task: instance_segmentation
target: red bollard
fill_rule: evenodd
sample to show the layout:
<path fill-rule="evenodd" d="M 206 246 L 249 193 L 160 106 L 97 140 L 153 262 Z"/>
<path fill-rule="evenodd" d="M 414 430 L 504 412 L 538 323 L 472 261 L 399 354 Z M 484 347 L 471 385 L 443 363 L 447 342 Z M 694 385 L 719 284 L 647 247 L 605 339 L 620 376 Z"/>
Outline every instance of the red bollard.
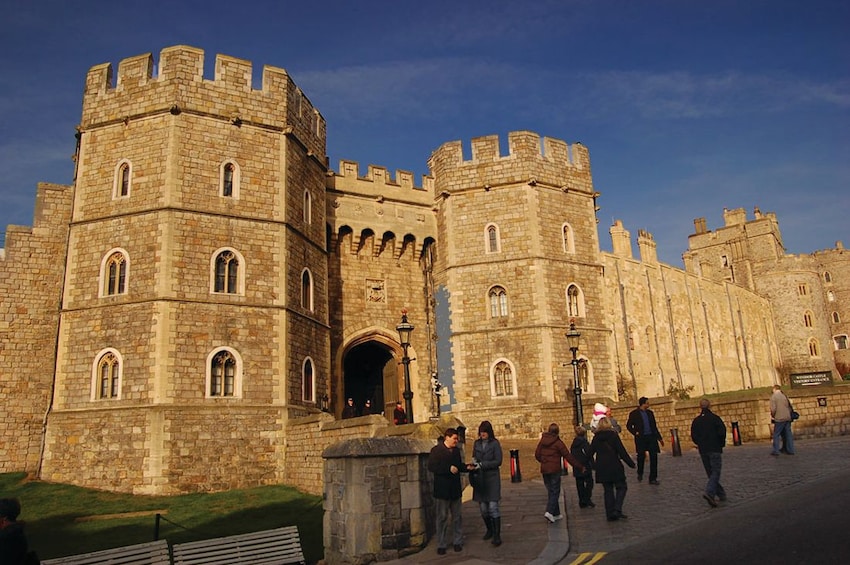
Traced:
<path fill-rule="evenodd" d="M 510 464 L 511 482 L 514 483 L 522 482 L 522 478 L 521 474 L 519 456 L 519 450 L 510 450 Z"/>
<path fill-rule="evenodd" d="M 737 421 L 733 421 L 731 424 L 732 430 L 733 445 L 738 446 L 742 445 L 742 442 L 740 434 L 739 425 Z"/>
<path fill-rule="evenodd" d="M 678 433 L 678 428 L 672 428 L 671 431 L 671 440 L 672 456 L 682 456 L 681 446 Z"/>

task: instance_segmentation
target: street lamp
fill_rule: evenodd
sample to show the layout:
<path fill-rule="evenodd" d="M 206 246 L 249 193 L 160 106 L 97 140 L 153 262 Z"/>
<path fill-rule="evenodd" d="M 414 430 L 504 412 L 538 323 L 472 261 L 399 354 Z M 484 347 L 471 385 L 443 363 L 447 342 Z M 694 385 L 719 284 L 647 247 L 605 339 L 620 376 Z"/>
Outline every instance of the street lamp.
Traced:
<path fill-rule="evenodd" d="M 406 309 L 402 311 L 402 318 L 401 322 L 396 328 L 399 335 L 400 343 L 403 349 L 402 363 L 404 367 L 405 389 L 403 393 L 403 397 L 405 401 L 405 409 L 407 413 L 408 423 L 414 423 L 413 414 L 412 402 L 413 394 L 410 384 L 410 373 L 409 366 L 411 360 L 408 355 L 408 348 L 410 345 L 410 333 L 414 330 L 414 326 L 408 322 L 407 313 Z"/>
<path fill-rule="evenodd" d="M 566 334 L 566 336 L 572 356 L 571 364 L 573 368 L 574 382 L 575 409 L 576 423 L 577 426 L 583 425 L 583 417 L 581 397 L 582 393 L 582 389 L 579 376 L 577 354 L 579 347 L 579 339 L 581 334 L 576 328 L 574 320 L 571 320 L 569 330 Z"/>

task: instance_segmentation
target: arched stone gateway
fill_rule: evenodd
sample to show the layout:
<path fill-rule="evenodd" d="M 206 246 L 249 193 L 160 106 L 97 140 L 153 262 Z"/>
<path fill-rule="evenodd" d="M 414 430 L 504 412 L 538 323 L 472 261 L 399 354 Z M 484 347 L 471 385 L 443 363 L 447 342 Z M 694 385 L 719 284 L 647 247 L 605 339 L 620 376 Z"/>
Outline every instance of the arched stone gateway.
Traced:
<path fill-rule="evenodd" d="M 401 362 L 402 355 L 401 346 L 391 338 L 378 332 L 370 332 L 351 341 L 342 351 L 340 381 L 337 386 L 337 417 L 341 417 L 341 411 L 347 398 L 353 398 L 357 407 L 362 411 L 366 401 L 370 399 L 373 414 L 383 414 L 389 419 L 397 401 L 401 400 L 404 384 Z"/>

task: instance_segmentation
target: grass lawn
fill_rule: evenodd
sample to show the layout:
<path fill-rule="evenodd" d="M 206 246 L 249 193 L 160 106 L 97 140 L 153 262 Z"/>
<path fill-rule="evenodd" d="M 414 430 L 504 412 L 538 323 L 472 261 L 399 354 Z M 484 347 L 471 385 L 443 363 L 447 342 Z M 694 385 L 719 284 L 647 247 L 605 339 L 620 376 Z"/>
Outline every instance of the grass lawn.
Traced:
<path fill-rule="evenodd" d="M 17 497 L 23 506 L 20 520 L 25 522 L 27 536 L 31 547 L 42 559 L 46 559 L 153 541 L 155 530 L 155 514 L 162 513 L 158 536 L 171 544 L 270 529 L 288 525 L 297 525 L 307 563 L 314 563 L 323 557 L 322 522 L 323 511 L 321 497 L 306 494 L 286 486 L 270 486 L 208 494 L 191 494 L 172 496 L 142 496 L 105 492 L 66 485 L 27 480 L 25 473 L 0 474 L 0 497 Z"/>

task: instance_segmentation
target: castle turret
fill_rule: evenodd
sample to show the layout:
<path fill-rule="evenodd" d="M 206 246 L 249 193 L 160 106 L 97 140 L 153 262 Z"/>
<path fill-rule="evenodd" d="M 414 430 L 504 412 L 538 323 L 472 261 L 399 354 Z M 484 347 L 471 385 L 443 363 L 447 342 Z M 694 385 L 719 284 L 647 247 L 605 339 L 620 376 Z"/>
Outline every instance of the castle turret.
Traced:
<path fill-rule="evenodd" d="M 630 259 L 633 257 L 630 236 L 630 232 L 624 228 L 622 220 L 616 220 L 613 225 L 609 228 L 609 233 L 611 237 L 613 254 L 622 257 Z"/>
<path fill-rule="evenodd" d="M 657 253 L 657 247 L 652 234 L 644 230 L 639 230 L 637 242 L 640 252 L 641 261 L 648 264 L 658 264 Z"/>
<path fill-rule="evenodd" d="M 582 354 L 589 361 L 583 365 L 585 389 L 615 391 L 608 358 L 607 336 L 603 329 L 601 270 L 595 210 L 596 193 L 593 188 L 588 150 L 580 144 L 571 144 L 523 131 L 508 134 L 508 155 L 501 155 L 496 135 L 472 139 L 471 158 L 465 161 L 460 141 L 446 143 L 435 151 L 429 161 L 436 197 L 440 250 L 435 268 L 438 328 L 446 328 L 440 333 L 438 347 L 448 364 L 440 366 L 440 375 L 450 374 L 458 394 L 453 405 L 465 412 L 493 416 L 492 408 L 534 402 L 564 400 L 566 388 L 573 389 L 573 374 L 564 367 L 564 334 L 572 318 L 582 332 Z M 517 378 L 519 370 L 533 379 Z M 511 426 L 525 425 L 517 419 Z"/>
<path fill-rule="evenodd" d="M 115 83 L 111 64 L 94 66 L 86 77 L 58 348 L 55 395 L 45 448 L 44 479 L 121 490 L 131 483 L 137 492 L 204 490 L 275 481 L 283 445 L 272 433 L 291 415 L 318 410 L 318 398 L 329 391 L 329 347 L 324 189 L 326 169 L 324 121 L 282 68 L 264 67 L 262 87 L 253 89 L 251 63 L 219 54 L 213 79 L 203 77 L 203 51 L 181 45 L 162 50 L 157 66 L 149 53 L 120 61 Z M 221 458 L 241 463 L 246 472 L 235 480 L 231 467 L 218 465 Z M 89 463 L 84 474 L 73 462 L 85 457 Z M 201 450 L 194 447 L 201 435 L 210 436 Z"/>

